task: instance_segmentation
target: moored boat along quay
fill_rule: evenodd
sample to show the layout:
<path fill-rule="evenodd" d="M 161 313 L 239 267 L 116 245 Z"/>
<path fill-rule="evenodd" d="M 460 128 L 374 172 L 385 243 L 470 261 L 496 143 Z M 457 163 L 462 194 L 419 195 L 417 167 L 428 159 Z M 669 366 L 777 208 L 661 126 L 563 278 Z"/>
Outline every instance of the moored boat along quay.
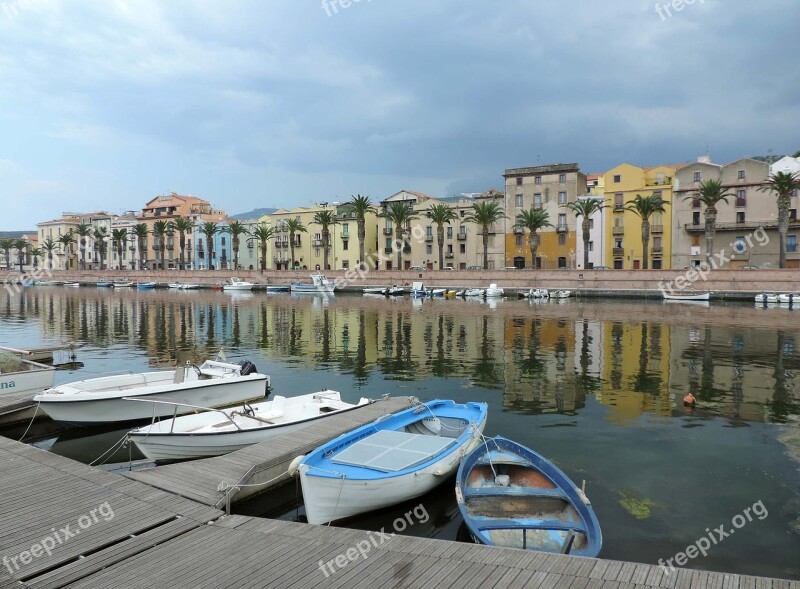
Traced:
<path fill-rule="evenodd" d="M 4 557 L 0 575 L 0 587 L 55 589 L 62 587 L 255 587 L 295 588 L 316 587 L 527 587 L 670 588 L 751 587 L 799 589 L 800 582 L 684 569 L 674 570 L 650 565 L 476 545 L 256 518 L 242 515 L 226 516 L 223 511 L 114 473 L 107 472 L 4 438 L 0 438 L 0 494 L 4 499 L 4 530 L 0 545 Z"/>
<path fill-rule="evenodd" d="M 672 294 L 710 292 L 712 300 L 752 300 L 755 295 L 767 292 L 794 292 L 800 290 L 800 271 L 789 269 L 773 269 L 739 270 L 721 269 L 703 273 L 687 269 L 647 270 L 478 270 L 434 271 L 430 270 L 376 271 L 359 272 L 354 269 L 346 271 L 328 271 L 325 276 L 336 285 L 336 291 L 361 294 L 364 288 L 398 284 L 410 288 L 414 281 L 423 281 L 426 288 L 464 289 L 474 287 L 487 287 L 491 282 L 506 290 L 506 296 L 513 296 L 533 288 L 572 290 L 574 296 L 620 298 L 662 299 L 663 293 Z M 219 287 L 233 276 L 253 283 L 252 291 L 266 291 L 269 286 L 288 286 L 292 283 L 308 280 L 313 271 L 233 271 L 211 270 L 205 271 L 52 271 L 55 281 L 73 281 L 89 288 L 113 280 L 147 283 L 156 282 L 156 288 L 168 288 L 171 283 L 190 283 L 202 289 Z M 11 272 L 6 282 L 13 282 L 20 277 Z M 6 289 L 14 288 L 7 283 Z"/>

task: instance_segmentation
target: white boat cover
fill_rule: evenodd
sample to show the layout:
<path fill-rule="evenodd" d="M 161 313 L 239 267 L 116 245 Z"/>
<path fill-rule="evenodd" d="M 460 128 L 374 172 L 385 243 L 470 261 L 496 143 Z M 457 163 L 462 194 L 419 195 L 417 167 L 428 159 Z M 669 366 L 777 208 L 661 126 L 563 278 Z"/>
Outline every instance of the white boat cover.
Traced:
<path fill-rule="evenodd" d="M 364 467 L 384 472 L 396 472 L 410 468 L 436 455 L 456 441 L 451 438 L 445 438 L 437 436 L 418 434 L 389 430 L 382 430 L 353 444 L 331 459 L 334 463 L 358 467 Z"/>

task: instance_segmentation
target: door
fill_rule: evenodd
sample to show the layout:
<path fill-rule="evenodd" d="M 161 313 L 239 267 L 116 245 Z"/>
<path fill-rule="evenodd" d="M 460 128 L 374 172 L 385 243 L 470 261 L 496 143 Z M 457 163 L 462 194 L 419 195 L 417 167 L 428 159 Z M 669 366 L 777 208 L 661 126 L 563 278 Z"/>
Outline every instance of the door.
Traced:
<path fill-rule="evenodd" d="M 633 263 L 633 269 L 637 270 L 640 269 L 640 260 L 634 260 Z"/>
<path fill-rule="evenodd" d="M 525 267 L 525 258 L 521 256 L 516 256 L 518 257 L 514 257 L 513 264 L 516 268 L 520 269 L 524 269 Z"/>

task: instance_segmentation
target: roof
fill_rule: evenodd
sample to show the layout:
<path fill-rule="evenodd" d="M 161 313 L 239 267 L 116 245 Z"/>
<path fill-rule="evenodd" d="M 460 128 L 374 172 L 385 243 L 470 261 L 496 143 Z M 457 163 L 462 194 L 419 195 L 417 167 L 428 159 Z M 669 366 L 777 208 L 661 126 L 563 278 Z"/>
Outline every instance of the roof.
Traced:
<path fill-rule="evenodd" d="M 545 165 L 506 169 L 503 177 L 513 176 L 546 174 L 566 172 L 578 172 L 580 171 L 578 163 L 556 163 Z"/>
<path fill-rule="evenodd" d="M 154 203 L 158 203 L 160 199 L 164 198 L 164 197 L 183 201 L 186 203 L 196 203 L 211 204 L 207 201 L 193 196 L 179 195 L 173 192 L 167 195 L 160 195 L 153 198 L 146 204 L 143 210 L 158 207 Z"/>
<path fill-rule="evenodd" d="M 692 164 L 688 163 L 682 163 L 680 164 L 662 164 L 654 166 L 647 166 L 643 167 L 644 170 L 649 171 L 657 168 L 664 167 L 675 168 L 673 169 L 679 170 L 688 166 Z"/>

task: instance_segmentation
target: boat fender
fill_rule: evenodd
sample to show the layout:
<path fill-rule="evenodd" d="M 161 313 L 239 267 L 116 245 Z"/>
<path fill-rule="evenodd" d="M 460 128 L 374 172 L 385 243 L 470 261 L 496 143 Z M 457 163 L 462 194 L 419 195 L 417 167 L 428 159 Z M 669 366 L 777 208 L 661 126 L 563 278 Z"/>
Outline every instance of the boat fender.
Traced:
<path fill-rule="evenodd" d="M 690 393 L 689 393 L 684 397 L 683 401 L 685 406 L 695 406 L 696 402 L 696 400 L 694 396 Z"/>
<path fill-rule="evenodd" d="M 287 471 L 290 476 L 294 476 L 298 473 L 299 466 L 305 456 L 301 455 L 294 458 L 291 462 Z"/>
<path fill-rule="evenodd" d="M 510 476 L 505 474 L 497 475 L 495 480 L 495 484 L 499 487 L 508 487 L 510 484 Z"/>

